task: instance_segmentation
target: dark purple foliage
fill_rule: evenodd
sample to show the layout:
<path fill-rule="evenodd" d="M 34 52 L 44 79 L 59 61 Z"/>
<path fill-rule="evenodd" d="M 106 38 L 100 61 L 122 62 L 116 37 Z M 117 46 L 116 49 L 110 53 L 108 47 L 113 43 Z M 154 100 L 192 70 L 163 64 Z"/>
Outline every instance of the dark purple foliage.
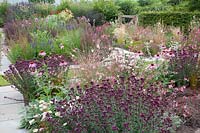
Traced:
<path fill-rule="evenodd" d="M 197 75 L 198 78 L 198 72 L 200 68 L 199 59 L 198 61 L 199 56 L 199 52 L 197 48 L 193 46 L 185 46 L 180 49 L 174 52 L 174 54 L 175 56 L 170 59 L 169 66 L 169 71 L 173 73 L 173 77 L 176 82 L 177 86 L 186 85 L 189 83 L 189 79 L 193 76 Z"/>
<path fill-rule="evenodd" d="M 60 55 L 53 55 L 51 56 L 45 57 L 39 60 L 27 60 L 17 61 L 16 63 L 9 66 L 9 70 L 6 71 L 4 76 L 7 81 L 8 81 L 17 88 L 19 92 L 23 94 L 25 102 L 25 104 L 28 104 L 29 100 L 37 97 L 36 94 L 38 87 L 34 80 L 36 75 L 38 74 L 42 75 L 44 73 L 42 72 L 48 71 L 48 74 L 52 76 L 52 77 L 56 77 L 61 71 L 65 71 L 65 70 L 69 64 L 69 60 L 67 60 L 64 56 Z M 36 72 L 37 70 L 37 74 Z"/>
<path fill-rule="evenodd" d="M 60 118 L 56 117 L 49 117 L 48 120 L 51 125 L 53 131 L 62 132 L 78 132 L 76 133 L 85 132 L 128 132 L 132 133 L 147 132 L 169 132 L 169 127 L 173 126 L 170 117 L 163 117 L 163 114 L 167 111 L 167 107 L 169 104 L 168 99 L 160 96 L 157 92 L 159 88 L 152 84 L 146 87 L 144 79 L 139 79 L 134 76 L 132 76 L 128 78 L 121 77 L 119 80 L 103 80 L 100 84 L 96 84 L 93 82 L 88 86 L 86 85 L 83 89 L 79 86 L 76 88 L 71 88 L 69 92 L 69 97 L 65 100 L 57 101 L 53 101 L 56 106 L 56 111 L 61 113 Z M 63 123 L 67 123 L 67 126 L 62 126 Z"/>

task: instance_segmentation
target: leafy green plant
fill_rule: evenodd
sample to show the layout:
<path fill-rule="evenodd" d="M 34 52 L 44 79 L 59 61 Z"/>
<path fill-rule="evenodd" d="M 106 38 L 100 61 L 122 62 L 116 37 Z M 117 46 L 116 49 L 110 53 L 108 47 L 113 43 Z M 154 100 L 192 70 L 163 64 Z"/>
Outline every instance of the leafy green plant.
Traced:
<path fill-rule="evenodd" d="M 49 88 L 39 90 L 40 85 L 42 85 L 35 81 L 39 76 L 43 76 L 40 78 L 41 82 L 39 83 L 42 83 L 42 81 L 49 81 L 44 83 L 46 83 L 46 85 L 51 84 L 55 84 L 56 82 L 61 85 L 60 79 L 64 79 L 64 75 L 62 78 L 62 76 L 66 71 L 69 64 L 67 63 L 68 61 L 64 56 L 60 55 L 51 55 L 53 56 L 45 57 L 39 60 L 35 60 L 19 61 L 14 64 L 9 66 L 9 70 L 6 71 L 5 74 L 4 78 L 18 89 L 18 90 L 23 96 L 25 105 L 28 105 L 29 101 L 33 99 L 37 98 L 41 95 L 45 95 L 49 96 L 51 92 L 52 96 L 53 94 L 54 88 L 49 92 L 47 93 L 46 91 L 51 89 Z"/>
<path fill-rule="evenodd" d="M 190 85 L 190 87 L 195 88 L 197 87 L 198 79 L 199 75 L 199 71 L 200 65 L 198 60 L 199 56 L 198 50 L 197 49 L 192 47 L 193 46 L 186 46 L 182 48 L 175 51 L 175 56 L 170 59 L 169 66 L 169 72 L 173 74 L 173 80 L 176 81 L 176 85 L 179 86 L 186 85 Z"/>
<path fill-rule="evenodd" d="M 11 22 L 15 20 L 24 20 L 38 18 L 45 17 L 50 14 L 50 12 L 54 10 L 54 6 L 50 4 L 44 3 L 37 4 L 29 3 L 20 3 L 13 5 L 9 6 L 9 7 L 6 13 L 7 13 L 6 18 L 6 22 Z"/>
<path fill-rule="evenodd" d="M 61 2 L 58 6 L 57 4 L 56 10 L 58 11 L 61 11 L 67 9 L 69 9 L 69 1 L 67 0 L 61 0 Z"/>
<path fill-rule="evenodd" d="M 2 27 L 3 26 L 5 21 L 6 21 L 6 13 L 9 6 L 10 5 L 6 2 L 0 2 L 0 27 Z"/>
<path fill-rule="evenodd" d="M 69 9 L 71 10 L 75 17 L 81 17 L 86 15 L 87 13 L 88 12 L 93 9 L 93 3 L 91 2 L 70 2 L 69 5 Z"/>
<path fill-rule="evenodd" d="M 120 12 L 119 13 L 119 9 L 120 7 L 116 5 L 114 1 L 110 1 L 100 0 L 94 3 L 94 10 L 96 10 L 102 13 L 103 14 L 104 14 L 106 20 L 109 21 L 115 20 L 118 16 Z"/>
<path fill-rule="evenodd" d="M 48 114 L 56 115 L 54 114 L 56 113 L 54 109 L 55 109 L 55 105 L 51 104 L 53 103 L 51 99 L 45 98 L 43 99 L 37 100 L 33 100 L 30 104 L 29 106 L 25 107 L 24 113 L 25 111 L 26 113 L 27 114 L 23 116 L 20 122 L 20 128 L 28 129 L 29 131 L 33 132 L 44 131 L 49 125 L 45 120 Z"/>
<path fill-rule="evenodd" d="M 125 15 L 133 15 L 137 13 L 135 9 L 137 3 L 133 1 L 129 0 L 124 0 L 126 1 L 121 1 L 117 2 L 117 4 L 120 8 L 118 9 Z"/>
<path fill-rule="evenodd" d="M 194 18 L 195 15 L 196 19 L 194 20 L 198 20 L 199 17 L 200 19 L 200 13 L 198 12 L 143 12 L 139 14 L 139 24 L 146 27 L 147 26 L 151 26 L 157 24 L 159 22 L 166 26 L 171 26 L 180 27 L 184 30 L 188 31 L 190 24 Z"/>
<path fill-rule="evenodd" d="M 136 132 L 148 132 L 152 133 L 162 131 L 167 132 L 171 129 L 174 124 L 171 119 L 171 113 L 167 113 L 166 107 L 168 106 L 168 98 L 165 98 L 158 95 L 156 85 L 152 85 L 145 87 L 144 83 L 144 79 L 139 79 L 134 76 L 129 77 L 119 77 L 119 79 L 107 79 L 98 84 L 91 82 L 91 85 L 87 86 L 83 89 L 79 86 L 76 88 L 71 88 L 69 91 L 69 97 L 64 100 L 56 101 L 54 102 L 56 106 L 56 112 L 59 112 L 60 115 L 56 117 L 51 116 L 51 113 L 47 119 L 50 125 L 52 124 L 51 129 L 47 129 L 47 131 L 74 132 L 83 132 L 81 131 L 89 132 L 93 131 L 112 132 L 129 132 L 127 133 Z M 62 108 L 65 104 L 66 106 Z"/>
<path fill-rule="evenodd" d="M 188 6 L 189 6 L 189 10 L 192 11 L 200 11 L 200 0 L 190 0 Z"/>

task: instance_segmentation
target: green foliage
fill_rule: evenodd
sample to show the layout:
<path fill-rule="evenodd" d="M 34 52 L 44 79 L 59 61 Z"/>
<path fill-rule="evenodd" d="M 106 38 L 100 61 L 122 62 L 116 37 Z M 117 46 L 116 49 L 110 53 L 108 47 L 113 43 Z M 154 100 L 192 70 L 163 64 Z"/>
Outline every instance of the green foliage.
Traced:
<path fill-rule="evenodd" d="M 91 2 L 70 2 L 69 5 L 69 9 L 71 10 L 75 17 L 78 17 L 85 16 L 87 13 L 88 12 L 92 10 L 93 10 L 93 3 Z"/>
<path fill-rule="evenodd" d="M 121 7 L 117 6 L 115 2 L 111 0 L 110 1 L 100 0 L 94 3 L 95 4 L 94 6 L 94 10 L 96 10 L 102 13 L 103 14 L 104 14 L 106 20 L 109 21 L 115 20 L 118 16 L 120 12 L 119 13 L 119 8 Z"/>
<path fill-rule="evenodd" d="M 9 6 L 7 2 L 1 2 L 0 5 L 0 27 L 3 26 L 6 18 L 6 13 L 8 6 Z"/>
<path fill-rule="evenodd" d="M 137 3 L 133 1 L 129 0 L 124 0 L 126 1 L 121 1 L 117 2 L 117 4 L 120 8 L 119 9 L 123 14 L 128 15 L 132 15 L 137 13 L 135 9 Z"/>
<path fill-rule="evenodd" d="M 47 96 L 55 95 L 55 92 L 58 92 L 59 89 L 53 88 L 56 86 L 63 85 L 62 83 L 64 82 L 67 77 L 68 69 L 68 59 L 61 55 L 52 55 L 50 56 L 45 56 L 45 57 L 38 60 L 23 60 L 19 61 L 14 64 L 10 65 L 8 70 L 3 74 L 5 74 L 4 78 L 13 85 L 17 88 L 17 89 L 23 96 L 25 104 L 26 106 L 29 102 L 29 101 L 42 96 Z M 55 85 L 52 88 L 51 85 Z"/>
<path fill-rule="evenodd" d="M 61 2 L 56 8 L 57 11 L 61 11 L 67 8 L 69 8 L 69 1 L 67 0 L 61 0 Z"/>
<path fill-rule="evenodd" d="M 6 20 L 8 22 L 10 22 L 14 20 L 25 20 L 29 19 L 45 17 L 50 14 L 50 12 L 54 10 L 55 6 L 47 3 L 39 3 L 35 4 L 31 3 L 18 3 L 18 4 L 10 6 L 9 7 L 6 13 L 7 13 Z"/>
<path fill-rule="evenodd" d="M 56 38 L 54 46 L 55 46 L 54 48 L 54 52 L 57 53 L 62 53 L 69 57 L 77 53 L 73 50 L 78 49 L 82 48 L 81 47 L 81 39 L 80 41 L 81 35 L 81 29 L 77 29 L 75 30 L 67 31 L 61 35 Z M 60 45 L 63 45 L 64 47 L 62 50 L 60 47 Z"/>
<path fill-rule="evenodd" d="M 173 5 L 177 5 L 181 3 L 182 0 L 169 0 L 168 3 L 169 4 Z"/>
<path fill-rule="evenodd" d="M 99 11 L 95 10 L 94 10 L 93 6 L 94 6 L 93 2 L 70 2 L 69 4 L 69 8 L 72 12 L 75 18 L 76 17 L 80 17 L 84 16 L 89 19 L 89 20 L 91 24 L 95 23 L 95 25 L 102 25 L 105 21 L 105 19 L 104 14 Z"/>
<path fill-rule="evenodd" d="M 189 27 L 191 22 L 194 18 L 194 15 L 196 19 L 200 18 L 200 13 L 198 12 L 144 12 L 139 14 L 139 24 L 145 26 L 152 26 L 159 22 L 166 26 L 171 26 L 180 27 L 186 29 Z"/>
<path fill-rule="evenodd" d="M 150 5 L 154 2 L 151 0 L 138 0 L 138 2 L 140 6 L 145 6 Z"/>
<path fill-rule="evenodd" d="M 189 4 L 188 4 L 190 12 L 191 11 L 200 11 L 200 0 L 190 0 Z"/>
<path fill-rule="evenodd" d="M 42 3 L 40 2 L 47 3 L 55 3 L 55 0 L 29 0 L 29 2 L 38 3 Z"/>

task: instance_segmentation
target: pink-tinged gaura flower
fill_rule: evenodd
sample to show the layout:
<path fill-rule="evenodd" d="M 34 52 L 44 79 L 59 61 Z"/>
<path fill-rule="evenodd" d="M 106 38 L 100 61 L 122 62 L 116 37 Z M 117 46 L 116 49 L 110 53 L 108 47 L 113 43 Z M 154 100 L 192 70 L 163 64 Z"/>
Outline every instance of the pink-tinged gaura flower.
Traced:
<path fill-rule="evenodd" d="M 39 54 L 39 56 L 46 56 L 46 52 L 42 50 L 41 50 Z"/>
<path fill-rule="evenodd" d="M 34 62 L 30 62 L 29 64 L 29 68 L 34 68 L 38 65 Z"/>

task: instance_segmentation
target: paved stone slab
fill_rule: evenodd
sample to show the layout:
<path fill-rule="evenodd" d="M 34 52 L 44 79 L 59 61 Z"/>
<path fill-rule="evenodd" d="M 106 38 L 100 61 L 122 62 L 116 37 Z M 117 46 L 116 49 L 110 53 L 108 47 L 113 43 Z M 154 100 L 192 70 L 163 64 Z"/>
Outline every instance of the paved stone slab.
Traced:
<path fill-rule="evenodd" d="M 6 93 L 11 92 L 15 92 L 18 91 L 14 88 L 10 86 L 2 86 L 4 87 L 0 87 L 0 93 Z"/>
<path fill-rule="evenodd" d="M 7 69 L 8 71 L 8 68 L 11 63 L 3 52 L 1 52 L 1 61 L 0 65 L 1 63 L 0 70 L 0 74 L 2 74 L 2 76 Z"/>
<path fill-rule="evenodd" d="M 14 120 L 0 122 L 0 132 L 3 133 L 27 133 L 27 131 L 20 129 L 18 129 L 20 120 L 18 119 Z"/>
<path fill-rule="evenodd" d="M 9 91 L 11 92 L 0 93 L 0 106 L 3 105 L 16 103 L 20 103 L 21 102 L 22 103 L 24 101 L 18 101 L 20 100 L 24 99 L 23 98 L 21 94 L 19 92 L 15 91 Z M 17 101 L 15 100 L 11 100 L 13 99 L 17 99 Z M 9 98 L 4 98 L 7 97 Z"/>
<path fill-rule="evenodd" d="M 23 103 L 20 103 L 16 104 L 12 104 L 4 105 L 0 105 L 0 122 L 3 121 L 8 120 L 19 119 L 22 115 L 23 108 L 24 104 Z M 21 115 L 20 113 L 21 111 Z"/>

